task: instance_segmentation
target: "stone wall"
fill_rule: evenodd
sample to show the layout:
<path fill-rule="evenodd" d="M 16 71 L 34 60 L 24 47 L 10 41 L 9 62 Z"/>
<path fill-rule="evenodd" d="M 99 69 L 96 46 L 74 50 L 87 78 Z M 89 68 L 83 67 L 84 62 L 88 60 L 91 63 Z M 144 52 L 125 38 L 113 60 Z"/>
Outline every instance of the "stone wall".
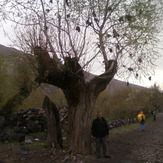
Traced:
<path fill-rule="evenodd" d="M 46 132 L 47 128 L 47 118 L 45 112 L 42 108 L 31 108 L 27 109 L 22 109 L 17 112 L 12 116 L 10 129 L 5 132 L 1 133 L 0 138 L 2 141 L 8 139 L 9 137 L 16 140 L 21 141 L 22 141 L 24 137 L 30 133 L 42 132 Z M 130 118 L 128 119 L 122 119 L 114 120 L 108 123 L 110 130 L 115 128 L 138 122 L 137 121 L 136 118 Z M 68 120 L 68 108 L 65 106 L 61 107 L 60 106 L 59 110 L 61 125 L 62 131 L 66 131 L 67 130 Z M 3 118 L 1 118 L 2 120 L 3 123 Z M 2 124 L 0 125 L 1 127 L 2 125 Z"/>

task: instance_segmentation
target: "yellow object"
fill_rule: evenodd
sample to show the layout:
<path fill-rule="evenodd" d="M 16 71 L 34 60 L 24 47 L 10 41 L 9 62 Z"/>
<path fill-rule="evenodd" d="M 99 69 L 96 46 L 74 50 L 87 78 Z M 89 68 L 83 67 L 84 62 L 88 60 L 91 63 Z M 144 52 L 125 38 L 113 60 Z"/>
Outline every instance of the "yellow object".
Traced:
<path fill-rule="evenodd" d="M 142 122 L 142 120 L 145 120 L 145 114 L 144 116 L 143 112 L 140 112 L 137 117 L 137 120 L 140 122 Z"/>

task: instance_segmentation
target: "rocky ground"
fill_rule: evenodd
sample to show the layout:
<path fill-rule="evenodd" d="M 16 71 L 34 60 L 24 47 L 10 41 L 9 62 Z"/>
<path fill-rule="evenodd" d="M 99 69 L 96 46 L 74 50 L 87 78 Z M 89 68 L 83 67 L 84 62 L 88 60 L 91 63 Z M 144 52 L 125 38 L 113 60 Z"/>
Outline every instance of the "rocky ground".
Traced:
<path fill-rule="evenodd" d="M 151 120 L 146 123 L 146 127 L 144 132 L 138 130 L 137 126 L 124 130 L 117 132 L 111 132 L 109 138 L 108 137 L 110 156 L 113 158 L 109 159 L 103 159 L 105 158 L 96 159 L 93 155 L 89 156 L 82 157 L 78 156 L 79 160 L 77 163 L 163 163 L 163 113 L 160 113 L 157 117 L 156 121 Z M 24 146 L 17 143 L 0 143 L 0 160 L 4 163 L 57 163 L 57 156 L 54 151 L 49 152 L 49 149 L 45 148 L 44 140 L 41 140 L 36 146 L 32 145 Z M 73 163 L 70 160 L 69 163 Z M 74 161 L 75 159 L 77 157 L 74 157 Z"/>

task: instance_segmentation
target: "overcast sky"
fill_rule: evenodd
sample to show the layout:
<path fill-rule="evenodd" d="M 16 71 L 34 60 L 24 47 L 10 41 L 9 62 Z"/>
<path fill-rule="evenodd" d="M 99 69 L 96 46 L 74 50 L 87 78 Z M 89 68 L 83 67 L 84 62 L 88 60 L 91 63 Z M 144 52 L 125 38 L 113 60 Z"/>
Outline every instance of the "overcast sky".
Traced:
<path fill-rule="evenodd" d="M 148 76 L 147 78 L 142 80 L 141 82 L 139 81 L 131 81 L 132 83 L 140 85 L 147 87 L 150 87 L 154 85 L 155 84 L 159 85 L 162 90 L 163 90 L 163 31 L 162 34 L 158 35 L 160 36 L 160 43 L 158 45 L 159 50 L 159 54 L 162 55 L 156 62 L 155 64 L 157 65 L 156 69 L 155 70 L 155 75 L 152 75 L 152 80 L 150 81 L 148 80 Z M 10 40 L 4 35 L 3 30 L 0 26 L 0 44 L 7 46 L 10 46 L 11 44 Z M 12 38 L 13 37 L 11 25 L 10 24 L 6 24 L 5 27 L 5 29 L 10 37 Z"/>

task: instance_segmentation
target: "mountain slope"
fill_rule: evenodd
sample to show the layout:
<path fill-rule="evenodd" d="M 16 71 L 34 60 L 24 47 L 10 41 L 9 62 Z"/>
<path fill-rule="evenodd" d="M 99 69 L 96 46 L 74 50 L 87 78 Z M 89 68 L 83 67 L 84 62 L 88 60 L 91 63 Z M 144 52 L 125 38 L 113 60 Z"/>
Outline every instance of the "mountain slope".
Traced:
<path fill-rule="evenodd" d="M 17 54 L 22 52 L 14 48 L 8 47 L 5 46 L 0 44 L 0 54 L 4 55 Z"/>
<path fill-rule="evenodd" d="M 116 93 L 120 90 L 125 88 L 138 89 L 138 90 L 141 89 L 146 88 L 144 87 L 130 83 L 127 85 L 127 83 L 123 81 L 115 79 L 112 79 L 111 82 L 110 82 L 105 90 L 106 91 L 111 95 Z M 96 75 L 88 73 L 85 74 L 87 75 L 85 75 L 87 79 L 87 81 L 88 81 L 94 78 Z"/>

